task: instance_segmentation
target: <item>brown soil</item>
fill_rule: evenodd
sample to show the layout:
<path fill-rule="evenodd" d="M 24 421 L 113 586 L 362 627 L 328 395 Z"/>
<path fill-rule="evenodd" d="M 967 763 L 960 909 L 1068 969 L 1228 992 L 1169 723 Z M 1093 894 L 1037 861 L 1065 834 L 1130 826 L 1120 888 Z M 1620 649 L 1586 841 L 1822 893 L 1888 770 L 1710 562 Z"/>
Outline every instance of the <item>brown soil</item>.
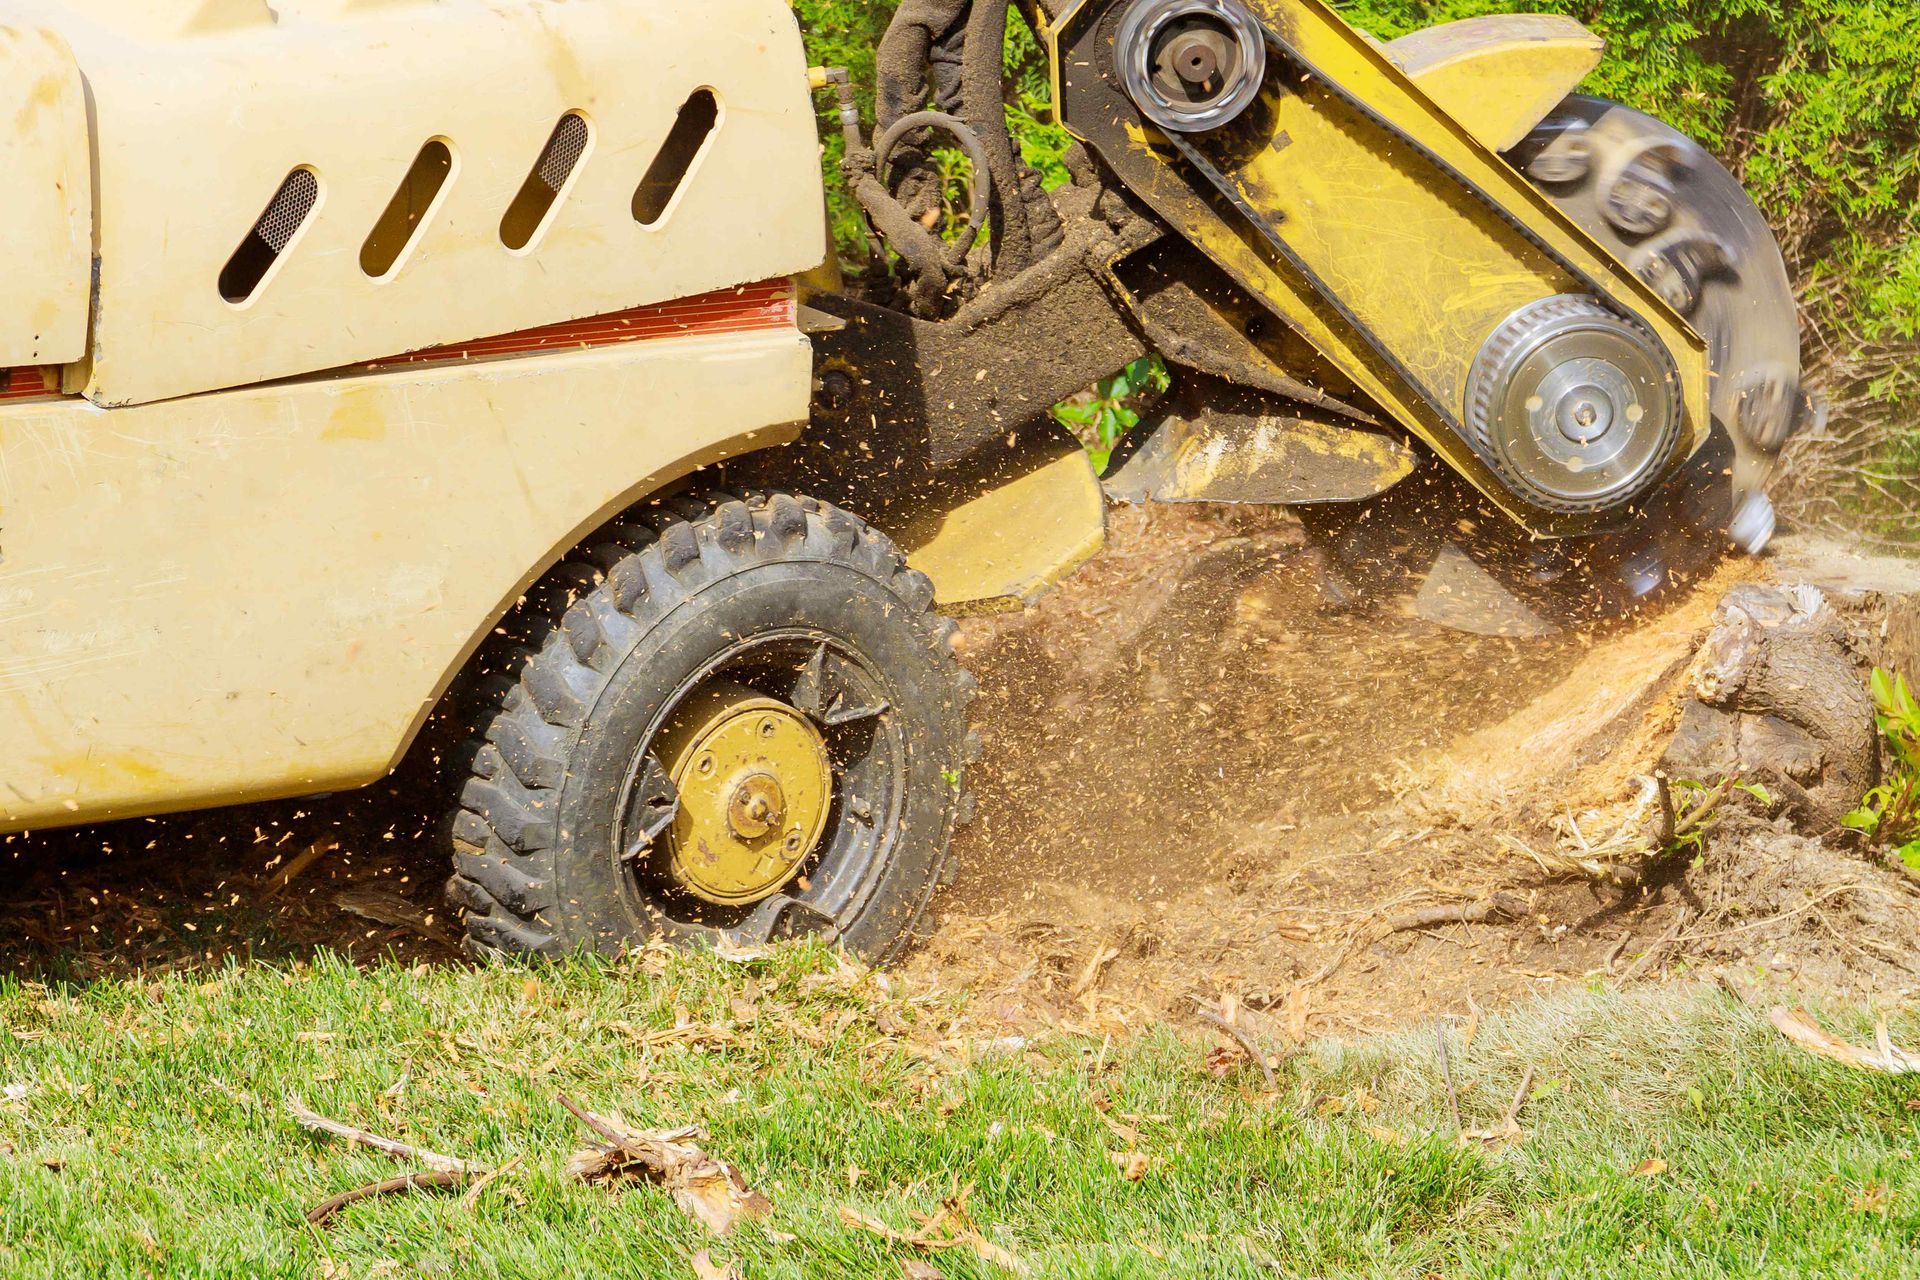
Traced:
<path fill-rule="evenodd" d="M 980 780 L 980 819 L 962 839 L 966 869 L 934 942 L 912 968 L 992 994 L 985 1008 L 1001 1017 L 1117 1029 L 1221 998 L 1267 1012 L 1292 1036 L 1373 1026 L 1443 1010 L 1463 1011 L 1597 973 L 1658 977 L 1683 957 L 1733 961 L 1841 987 L 1907 988 L 1919 899 L 1895 876 L 1853 855 L 1734 812 L 1714 829 L 1706 856 L 1652 890 L 1624 890 L 1542 871 L 1523 851 L 1565 841 L 1568 814 L 1596 837 L 1619 812 L 1629 776 L 1649 770 L 1678 714 L 1680 678 L 1721 594 L 1757 567 L 1733 563 L 1664 609 L 1609 632 L 1524 639 L 1473 637 L 1431 626 L 1400 610 L 1351 615 L 1326 610 L 1296 525 L 1274 515 L 1166 509 L 1118 512 L 1109 553 L 1027 613 L 969 624 L 970 661 L 982 674 L 987 759 Z M 1479 902 L 1499 892 L 1526 903 L 1522 919 L 1386 931 L 1395 918 L 1428 907 Z"/>
<path fill-rule="evenodd" d="M 980 816 L 962 837 L 963 870 L 932 943 L 908 963 L 915 977 L 975 989 L 977 1015 L 1019 1027 L 1055 1023 L 1116 1031 L 1184 1012 L 1194 997 L 1265 1011 L 1268 1032 L 1298 1037 L 1483 1006 L 1598 973 L 1643 982 L 1707 961 L 1888 994 L 1911 989 L 1917 898 L 1902 880 L 1848 852 L 1735 811 L 1711 833 L 1705 857 L 1649 890 L 1622 890 L 1543 871 L 1525 853 L 1566 843 L 1569 817 L 1590 837 L 1616 822 L 1627 778 L 1648 768 L 1678 715 L 1680 675 L 1721 593 L 1755 567 L 1736 563 L 1662 611 L 1605 634 L 1493 639 L 1440 630 L 1397 608 L 1362 614 L 1327 611 L 1297 525 L 1280 515 L 1198 509 L 1118 510 L 1109 551 L 1025 614 L 970 620 L 963 634 L 983 688 L 978 717 L 989 751 L 976 777 Z M 458 963 L 437 898 L 444 862 L 433 831 L 442 799 L 427 761 L 387 784 L 355 795 L 8 839 L 2 844 L 0 973 L 40 979 L 218 965 L 233 957 L 304 958 L 325 947 L 359 958 Z M 1524 906 L 1518 919 L 1388 930 L 1396 915 L 1501 894 Z M 299 875 L 275 892 L 287 869 L 313 850 Z"/>

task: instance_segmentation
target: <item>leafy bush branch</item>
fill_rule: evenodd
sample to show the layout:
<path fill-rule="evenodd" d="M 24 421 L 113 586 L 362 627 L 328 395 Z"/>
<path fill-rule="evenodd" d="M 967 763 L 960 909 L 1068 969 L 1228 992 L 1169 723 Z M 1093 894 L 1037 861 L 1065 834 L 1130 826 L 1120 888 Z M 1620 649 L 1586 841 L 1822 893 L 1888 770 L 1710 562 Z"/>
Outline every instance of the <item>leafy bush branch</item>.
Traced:
<path fill-rule="evenodd" d="M 1872 847 L 1889 851 L 1911 869 L 1920 872 L 1920 706 L 1903 676 L 1876 667 L 1871 676 L 1871 689 L 1876 710 L 1876 720 L 1886 748 L 1885 780 L 1866 794 L 1861 805 L 1843 818 L 1843 825 L 1862 833 Z"/>

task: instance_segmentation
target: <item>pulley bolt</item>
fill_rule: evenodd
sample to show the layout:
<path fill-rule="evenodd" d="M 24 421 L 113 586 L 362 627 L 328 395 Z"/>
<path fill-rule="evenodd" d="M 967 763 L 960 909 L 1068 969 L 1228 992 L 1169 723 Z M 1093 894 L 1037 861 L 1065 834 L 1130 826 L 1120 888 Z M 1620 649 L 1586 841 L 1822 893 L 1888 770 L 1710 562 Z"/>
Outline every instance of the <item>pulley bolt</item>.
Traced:
<path fill-rule="evenodd" d="M 1207 41 L 1194 37 L 1176 45 L 1172 51 L 1172 58 L 1175 71 L 1182 80 L 1193 85 L 1202 85 L 1214 78 L 1219 66 L 1217 53 Z"/>

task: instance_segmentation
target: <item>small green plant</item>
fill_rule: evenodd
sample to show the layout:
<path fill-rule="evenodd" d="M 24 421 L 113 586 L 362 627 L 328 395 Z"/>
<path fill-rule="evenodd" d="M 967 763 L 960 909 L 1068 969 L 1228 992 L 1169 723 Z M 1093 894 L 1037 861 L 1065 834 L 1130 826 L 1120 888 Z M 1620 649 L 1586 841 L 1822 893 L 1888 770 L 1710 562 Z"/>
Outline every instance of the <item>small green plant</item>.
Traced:
<path fill-rule="evenodd" d="M 1890 850 L 1909 868 L 1920 872 L 1920 706 L 1903 676 L 1875 667 L 1870 685 L 1876 711 L 1876 722 L 1886 744 L 1889 764 L 1884 781 L 1866 794 L 1860 806 L 1841 819 L 1844 826 L 1861 832 L 1873 846 Z"/>
<path fill-rule="evenodd" d="M 1671 783 L 1673 815 L 1672 835 L 1664 851 L 1668 856 L 1691 855 L 1697 863 L 1704 856 L 1706 835 L 1717 819 L 1716 809 L 1731 792 L 1738 791 L 1758 801 L 1764 809 L 1771 809 L 1775 799 L 1763 785 L 1744 781 L 1737 777 L 1726 777 L 1713 787 L 1696 779 L 1679 779 Z"/>
<path fill-rule="evenodd" d="M 1091 393 L 1054 406 L 1053 415 L 1085 442 L 1097 471 L 1104 472 L 1115 444 L 1139 423 L 1141 408 L 1169 389 L 1170 377 L 1163 361 L 1156 355 L 1135 360 L 1115 375 L 1096 384 Z"/>

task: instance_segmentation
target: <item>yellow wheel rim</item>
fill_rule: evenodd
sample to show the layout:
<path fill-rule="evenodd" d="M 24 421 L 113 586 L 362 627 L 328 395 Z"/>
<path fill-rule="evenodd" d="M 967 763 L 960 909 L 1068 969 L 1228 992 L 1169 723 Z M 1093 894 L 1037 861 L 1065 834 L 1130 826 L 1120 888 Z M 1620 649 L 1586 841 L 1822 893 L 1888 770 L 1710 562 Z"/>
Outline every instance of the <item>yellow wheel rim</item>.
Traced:
<path fill-rule="evenodd" d="M 657 739 L 657 754 L 678 791 L 679 808 L 667 840 L 668 870 L 676 883 L 705 901 L 740 906 L 761 900 L 791 881 L 824 832 L 832 797 L 832 774 L 825 742 L 812 722 L 795 708 L 733 682 L 715 681 L 694 692 L 680 705 Z"/>

